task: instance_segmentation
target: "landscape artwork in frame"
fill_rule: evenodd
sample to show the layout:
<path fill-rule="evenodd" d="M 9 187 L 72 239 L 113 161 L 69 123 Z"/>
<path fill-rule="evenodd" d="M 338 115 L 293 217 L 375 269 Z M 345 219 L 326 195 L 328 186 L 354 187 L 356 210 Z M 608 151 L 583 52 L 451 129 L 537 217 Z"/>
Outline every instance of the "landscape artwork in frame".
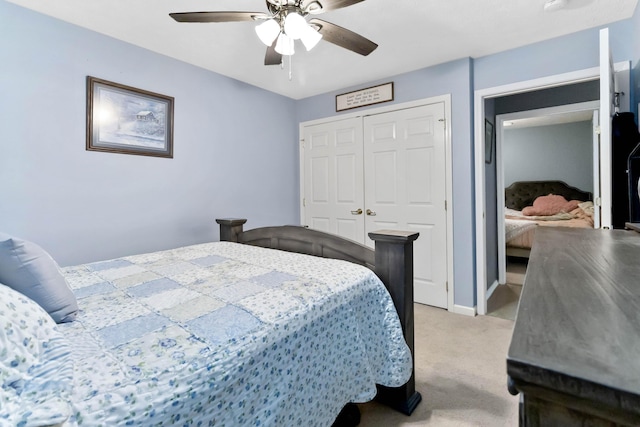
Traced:
<path fill-rule="evenodd" d="M 173 157 L 173 98 L 163 95 L 88 76 L 87 81 L 87 135 L 86 150 L 171 158 Z"/>

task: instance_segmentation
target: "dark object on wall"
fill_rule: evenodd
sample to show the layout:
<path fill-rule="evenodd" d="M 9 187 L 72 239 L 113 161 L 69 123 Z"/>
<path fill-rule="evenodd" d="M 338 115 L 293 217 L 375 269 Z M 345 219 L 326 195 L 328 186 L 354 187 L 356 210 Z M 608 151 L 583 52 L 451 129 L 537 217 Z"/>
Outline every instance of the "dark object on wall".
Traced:
<path fill-rule="evenodd" d="M 492 156 L 494 141 L 494 126 L 492 122 L 485 118 L 485 163 L 491 164 L 492 160 Z"/>
<path fill-rule="evenodd" d="M 628 183 L 629 189 L 629 221 L 633 223 L 640 223 L 640 147 L 640 142 L 631 153 L 628 159 L 628 175 L 629 179 Z"/>
<path fill-rule="evenodd" d="M 629 220 L 629 204 L 630 196 L 629 177 L 627 173 L 628 162 L 629 156 L 640 140 L 640 134 L 634 119 L 634 113 L 615 113 L 612 120 L 612 224 L 613 228 L 623 229 L 625 225 Z"/>
<path fill-rule="evenodd" d="M 87 81 L 87 103 L 86 150 L 160 157 L 173 158 L 173 110 L 174 98 L 172 97 L 88 76 Z"/>

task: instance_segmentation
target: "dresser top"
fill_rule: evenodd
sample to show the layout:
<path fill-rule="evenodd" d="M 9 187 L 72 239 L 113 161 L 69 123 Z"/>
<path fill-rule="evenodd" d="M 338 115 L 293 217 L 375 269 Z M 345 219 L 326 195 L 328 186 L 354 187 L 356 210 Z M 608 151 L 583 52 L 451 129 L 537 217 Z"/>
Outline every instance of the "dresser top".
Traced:
<path fill-rule="evenodd" d="M 616 400 L 619 391 L 640 399 L 640 234 L 632 231 L 555 228 L 538 227 L 527 271 L 507 359 L 508 373 L 513 379 L 578 395 L 611 390 L 611 398 Z"/>

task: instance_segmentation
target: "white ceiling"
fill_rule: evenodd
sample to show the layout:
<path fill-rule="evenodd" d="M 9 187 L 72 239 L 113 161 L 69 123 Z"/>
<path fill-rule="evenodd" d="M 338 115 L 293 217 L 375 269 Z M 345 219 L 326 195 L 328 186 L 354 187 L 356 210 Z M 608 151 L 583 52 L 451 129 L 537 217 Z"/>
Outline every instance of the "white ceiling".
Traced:
<path fill-rule="evenodd" d="M 265 48 L 255 34 L 253 22 L 213 23 L 193 24 L 176 22 L 167 15 L 171 12 L 213 11 L 236 11 L 267 12 L 265 0 L 7 0 L 14 3 L 236 79 L 294 99 L 299 99 L 372 81 L 465 57 L 475 58 L 631 17 L 639 0 L 567 0 L 566 8 L 553 12 L 544 12 L 544 0 L 368 0 L 342 9 L 329 11 L 316 17 L 352 30 L 377 43 L 379 48 L 365 58 L 323 40 L 310 52 L 297 45 L 292 64 L 292 81 L 288 77 L 288 60 L 284 68 L 263 65 Z"/>

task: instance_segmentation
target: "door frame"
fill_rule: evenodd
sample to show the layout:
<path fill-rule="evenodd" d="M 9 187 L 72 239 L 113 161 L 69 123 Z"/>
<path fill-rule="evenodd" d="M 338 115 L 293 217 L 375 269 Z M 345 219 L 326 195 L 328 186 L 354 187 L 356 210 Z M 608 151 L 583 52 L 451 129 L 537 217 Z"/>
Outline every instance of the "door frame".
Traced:
<path fill-rule="evenodd" d="M 360 117 L 375 115 L 439 103 L 444 103 L 445 149 L 445 167 L 446 221 L 447 282 L 447 310 L 455 313 L 454 295 L 455 286 L 453 264 L 454 243 L 453 236 L 453 228 L 452 161 L 452 140 L 451 135 L 452 131 L 451 120 L 452 115 L 451 102 L 451 94 L 446 94 L 413 101 L 372 108 L 356 112 L 354 111 L 347 113 L 299 123 L 298 145 L 299 149 L 300 218 L 301 222 L 305 216 L 304 169 L 304 127 L 308 126 Z M 465 310 L 462 314 L 467 314 Z"/>
<path fill-rule="evenodd" d="M 496 116 L 496 191 L 497 212 L 499 213 L 503 211 L 505 204 L 505 195 L 503 189 L 505 188 L 503 154 L 504 127 L 504 122 L 520 119 L 550 116 L 552 115 L 580 111 L 599 111 L 600 105 L 600 101 L 588 101 L 586 102 L 568 104 L 552 107 L 501 114 Z M 502 284 L 506 283 L 506 258 L 505 235 L 505 220 L 503 215 L 497 215 L 498 251 L 498 284 Z M 494 285 L 487 293 L 486 298 L 490 297 L 493 289 L 498 286 Z M 588 141 L 593 145 L 593 140 Z M 591 150 L 593 153 L 593 146 Z"/>
<path fill-rule="evenodd" d="M 485 194 L 484 151 L 485 147 L 484 136 L 484 119 L 485 115 L 484 100 L 488 99 L 549 88 L 599 79 L 600 75 L 600 66 L 591 68 L 498 86 L 474 91 L 474 146 L 475 168 L 475 215 L 476 245 L 475 249 L 476 275 L 476 310 L 479 315 L 486 314 L 488 293 L 486 275 L 486 234 L 485 217 L 486 207 Z M 630 68 L 629 61 L 614 64 L 615 72 L 629 72 Z M 628 96 L 626 100 L 628 104 Z"/>

